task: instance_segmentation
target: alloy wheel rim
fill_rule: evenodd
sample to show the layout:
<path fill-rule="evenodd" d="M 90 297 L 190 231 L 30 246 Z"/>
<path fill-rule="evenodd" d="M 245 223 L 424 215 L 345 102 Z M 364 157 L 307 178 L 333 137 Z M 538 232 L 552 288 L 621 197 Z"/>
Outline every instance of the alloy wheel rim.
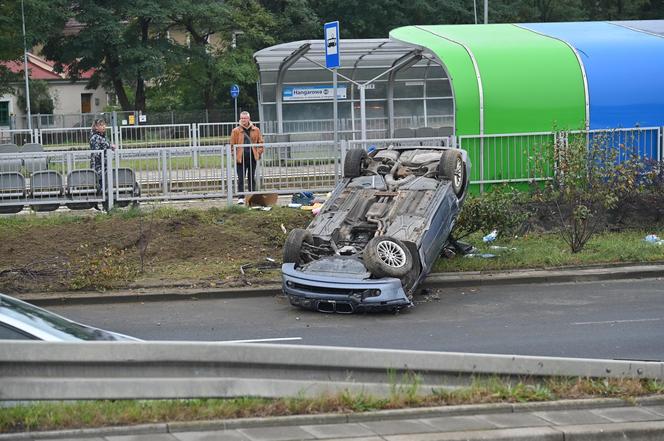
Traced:
<path fill-rule="evenodd" d="M 381 261 L 387 265 L 394 268 L 399 268 L 404 266 L 406 262 L 406 256 L 404 250 L 399 245 L 394 242 L 385 240 L 378 243 L 377 248 L 378 255 Z"/>
<path fill-rule="evenodd" d="M 454 175 L 454 182 L 456 187 L 460 187 L 463 183 L 463 163 L 461 158 L 457 157 L 455 166 Z"/>

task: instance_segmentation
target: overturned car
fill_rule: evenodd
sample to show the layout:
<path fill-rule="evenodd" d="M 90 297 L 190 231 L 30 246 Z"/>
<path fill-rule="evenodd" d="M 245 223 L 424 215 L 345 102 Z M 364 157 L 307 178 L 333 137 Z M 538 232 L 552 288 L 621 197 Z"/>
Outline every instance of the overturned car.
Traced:
<path fill-rule="evenodd" d="M 396 310 L 411 305 L 413 295 L 418 285 L 426 276 L 446 244 L 467 193 L 470 168 L 469 158 L 464 150 L 432 146 L 405 147 L 392 146 L 375 150 L 369 154 L 363 149 L 348 150 L 344 162 L 344 179 L 337 186 L 316 217 L 306 229 L 293 229 L 285 241 L 282 271 L 283 290 L 292 305 L 323 312 L 350 313 L 362 310 Z"/>

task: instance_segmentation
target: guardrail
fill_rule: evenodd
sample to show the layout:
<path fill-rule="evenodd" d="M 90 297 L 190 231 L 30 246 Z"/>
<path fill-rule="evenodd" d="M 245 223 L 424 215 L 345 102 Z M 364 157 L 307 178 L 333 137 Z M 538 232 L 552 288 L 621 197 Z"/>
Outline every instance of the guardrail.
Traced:
<path fill-rule="evenodd" d="M 105 342 L 73 343 L 17 342 L 9 341 L 0 345 L 0 400 L 129 399 L 193 398 L 251 396 L 266 397 L 314 396 L 329 392 L 352 391 L 384 396 L 400 387 L 418 386 L 419 393 L 429 393 L 435 389 L 457 387 L 470 384 L 477 376 L 498 376 L 513 380 L 554 376 L 575 377 L 664 379 L 664 362 L 655 362 L 457 353 L 265 344 L 179 342 Z"/>

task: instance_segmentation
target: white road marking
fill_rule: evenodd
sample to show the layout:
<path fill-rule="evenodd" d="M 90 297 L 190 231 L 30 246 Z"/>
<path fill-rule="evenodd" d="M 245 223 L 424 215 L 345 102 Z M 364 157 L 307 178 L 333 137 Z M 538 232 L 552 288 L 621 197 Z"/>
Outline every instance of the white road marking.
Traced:
<path fill-rule="evenodd" d="M 238 340 L 220 341 L 220 343 L 247 343 L 266 342 L 283 341 L 287 341 L 302 340 L 302 337 L 291 337 L 287 338 L 272 338 L 260 339 Z"/>
<path fill-rule="evenodd" d="M 664 318 L 648 318 L 644 319 L 621 320 L 600 321 L 586 322 L 576 322 L 571 325 L 582 325 L 603 324 L 608 324 L 627 323 L 650 322 L 655 321 L 659 321 L 664 320 Z"/>

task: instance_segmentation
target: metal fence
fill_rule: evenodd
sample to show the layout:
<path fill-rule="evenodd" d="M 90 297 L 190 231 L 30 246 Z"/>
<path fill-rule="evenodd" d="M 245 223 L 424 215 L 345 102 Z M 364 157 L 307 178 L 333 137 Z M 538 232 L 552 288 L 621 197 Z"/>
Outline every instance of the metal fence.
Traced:
<path fill-rule="evenodd" d="M 45 144 L 42 151 L 27 143 L 9 150 L 0 148 L 0 212 L 11 213 L 28 206 L 38 210 L 56 209 L 63 204 L 71 208 L 87 208 L 102 203 L 109 207 L 143 201 L 214 198 L 225 199 L 230 205 L 234 198 L 258 192 L 286 194 L 304 191 L 325 192 L 332 190 L 342 177 L 342 167 L 345 151 L 350 148 L 383 147 L 393 145 L 426 147 L 432 145 L 457 147 L 467 150 L 471 163 L 471 182 L 475 190 L 484 191 L 486 186 L 502 183 L 522 184 L 552 177 L 555 170 L 555 162 L 551 152 L 576 140 L 589 146 L 602 140 L 602 148 L 619 148 L 643 159 L 660 161 L 662 157 L 662 129 L 657 127 L 581 132 L 506 134 L 453 137 L 385 138 L 341 141 L 337 146 L 333 141 L 284 142 L 264 143 L 262 157 L 256 162 L 249 160 L 237 165 L 238 148 L 251 149 L 249 145 L 230 146 L 225 141 L 231 128 L 230 124 L 191 125 L 124 127 L 110 136 L 119 140 L 119 148 L 106 154 L 99 177 L 91 168 L 91 158 L 101 152 L 84 149 L 83 135 L 87 136 L 87 129 L 42 129 L 31 133 Z M 31 134 L 22 131 L 10 135 L 27 137 Z M 83 150 L 64 150 L 66 145 Z M 250 181 L 253 175 L 256 179 L 255 185 Z"/>
<path fill-rule="evenodd" d="M 29 143 L 36 142 L 36 131 L 31 130 L 27 129 L 14 129 L 10 130 L 6 129 L 0 129 L 0 144 L 15 144 L 19 146 Z"/>

